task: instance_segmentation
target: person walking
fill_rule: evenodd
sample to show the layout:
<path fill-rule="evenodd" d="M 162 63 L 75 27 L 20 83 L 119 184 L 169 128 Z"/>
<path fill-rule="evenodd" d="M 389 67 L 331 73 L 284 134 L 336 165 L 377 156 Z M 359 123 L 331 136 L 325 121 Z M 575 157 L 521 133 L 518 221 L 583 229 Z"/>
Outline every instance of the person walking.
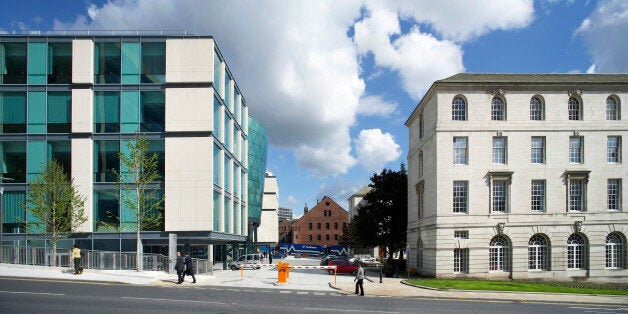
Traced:
<path fill-rule="evenodd" d="M 193 280 L 192 284 L 193 283 L 196 283 L 196 281 L 194 273 L 194 267 L 193 262 L 191 258 L 187 252 L 185 254 L 185 267 L 186 265 L 185 275 L 187 275 L 192 276 Z"/>
<path fill-rule="evenodd" d="M 363 281 L 365 277 L 364 272 L 364 268 L 362 267 L 363 263 L 362 262 L 358 262 L 358 268 L 354 282 L 356 282 L 355 289 L 355 295 L 359 295 L 358 294 L 359 291 L 361 296 L 365 296 L 364 295 Z"/>
<path fill-rule="evenodd" d="M 77 244 L 74 244 L 71 256 L 74 262 L 74 267 L 75 273 L 73 274 L 82 274 L 83 270 L 84 269 L 80 266 L 81 258 L 81 251 Z"/>
<path fill-rule="evenodd" d="M 181 252 L 177 252 L 177 256 L 176 260 L 175 267 L 174 267 L 177 273 L 178 279 L 178 280 L 177 284 L 181 284 L 184 280 L 185 263 L 184 258 L 181 254 Z"/>

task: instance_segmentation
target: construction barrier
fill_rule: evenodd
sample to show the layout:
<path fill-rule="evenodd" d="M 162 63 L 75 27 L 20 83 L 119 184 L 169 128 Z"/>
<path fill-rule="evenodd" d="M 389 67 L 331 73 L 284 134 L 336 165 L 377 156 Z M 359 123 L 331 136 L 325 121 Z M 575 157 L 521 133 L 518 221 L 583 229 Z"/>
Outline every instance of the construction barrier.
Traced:
<path fill-rule="evenodd" d="M 286 262 L 279 262 L 276 264 L 240 264 L 240 274 L 243 278 L 243 271 L 244 267 L 249 267 L 253 268 L 262 267 L 277 267 L 278 271 L 278 284 L 285 284 L 287 279 L 289 278 L 290 269 L 318 269 L 329 270 L 334 269 L 334 286 L 336 283 L 336 278 L 337 273 L 336 272 L 337 266 L 292 266 Z"/>

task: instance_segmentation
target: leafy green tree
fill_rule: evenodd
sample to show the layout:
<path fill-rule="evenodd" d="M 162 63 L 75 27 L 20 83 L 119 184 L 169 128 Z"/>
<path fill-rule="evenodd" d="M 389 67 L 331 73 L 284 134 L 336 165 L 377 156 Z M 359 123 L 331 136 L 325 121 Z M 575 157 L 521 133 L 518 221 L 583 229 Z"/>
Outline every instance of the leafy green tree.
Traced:
<path fill-rule="evenodd" d="M 121 214 L 123 219 L 117 218 L 121 222 L 120 229 L 133 229 L 136 233 L 136 271 L 142 271 L 141 256 L 142 252 L 141 231 L 159 228 L 163 225 L 163 203 L 165 198 L 161 192 L 157 180 L 161 177 L 158 170 L 158 157 L 157 153 L 149 154 L 150 141 L 142 135 L 136 134 L 135 139 L 125 141 L 128 153 L 119 153 L 121 171 L 113 170 L 117 177 L 117 194 L 120 198 Z M 130 217 L 123 217 L 127 212 Z"/>
<path fill-rule="evenodd" d="M 385 169 L 379 174 L 375 173 L 371 178 L 371 190 L 364 196 L 365 205 L 359 208 L 357 214 L 347 228 L 348 241 L 354 245 L 366 247 L 383 247 L 388 255 L 388 260 L 392 262 L 393 253 L 406 248 L 407 210 L 407 174 L 403 163 L 400 170 L 396 171 Z"/>
<path fill-rule="evenodd" d="M 76 231 L 79 226 L 87 221 L 87 217 L 84 212 L 84 206 L 85 198 L 81 196 L 74 185 L 73 179 L 68 179 L 68 175 L 64 172 L 63 168 L 57 161 L 53 159 L 44 166 L 43 172 L 37 175 L 34 180 L 28 183 L 28 189 L 26 201 L 23 205 L 27 213 L 27 217 L 31 217 L 34 219 L 28 219 L 24 222 L 29 230 L 42 234 L 45 238 L 50 240 L 52 245 L 52 258 L 51 265 L 56 265 L 56 255 L 57 241 L 61 238 L 68 236 L 71 232 Z"/>

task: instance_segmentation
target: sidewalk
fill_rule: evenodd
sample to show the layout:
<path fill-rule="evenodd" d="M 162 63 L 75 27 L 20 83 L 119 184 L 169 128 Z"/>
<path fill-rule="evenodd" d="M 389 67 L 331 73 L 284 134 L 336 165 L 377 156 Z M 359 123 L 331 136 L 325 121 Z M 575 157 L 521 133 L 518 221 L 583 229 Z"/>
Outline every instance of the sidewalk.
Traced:
<path fill-rule="evenodd" d="M 72 268 L 63 268 L 6 264 L 0 264 L 0 277 L 14 277 L 33 278 L 51 280 L 68 280 L 88 282 L 101 282 L 178 287 L 205 286 L 222 286 L 248 288 L 336 291 L 345 294 L 353 295 L 355 286 L 351 275 L 337 275 L 334 285 L 334 277 L 321 270 L 307 270 L 295 269 L 290 271 L 290 276 L 286 284 L 277 284 L 277 271 L 275 267 L 265 267 L 259 270 L 245 270 L 241 271 L 221 270 L 214 271 L 214 275 L 196 275 L 197 283 L 192 285 L 191 278 L 186 277 L 186 282 L 180 286 L 176 284 L 176 275 L 163 272 L 151 271 L 138 272 L 131 270 L 101 270 L 85 269 L 82 275 L 74 275 Z M 367 296 L 409 297 L 431 299 L 482 300 L 489 302 L 514 302 L 555 303 L 612 305 L 628 306 L 628 297 L 624 296 L 569 294 L 563 294 L 481 291 L 448 291 L 434 290 L 408 285 L 404 283 L 402 278 L 382 278 L 382 283 L 379 283 L 379 277 L 368 274 L 363 287 Z"/>

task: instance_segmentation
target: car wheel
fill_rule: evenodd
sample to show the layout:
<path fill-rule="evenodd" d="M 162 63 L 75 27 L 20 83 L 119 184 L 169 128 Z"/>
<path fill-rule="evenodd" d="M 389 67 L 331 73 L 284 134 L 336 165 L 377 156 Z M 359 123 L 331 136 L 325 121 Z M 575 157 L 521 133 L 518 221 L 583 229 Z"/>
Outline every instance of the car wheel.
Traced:
<path fill-rule="evenodd" d="M 232 264 L 231 269 L 235 271 L 236 270 L 239 268 L 235 265 L 233 265 Z"/>
<path fill-rule="evenodd" d="M 257 266 L 256 269 L 260 269 L 261 267 L 262 266 Z"/>
<path fill-rule="evenodd" d="M 351 273 L 351 275 L 355 276 L 357 273 L 357 271 L 353 270 Z"/>
<path fill-rule="evenodd" d="M 331 276 L 332 275 L 334 274 L 334 270 L 333 269 L 329 269 L 328 272 Z"/>

